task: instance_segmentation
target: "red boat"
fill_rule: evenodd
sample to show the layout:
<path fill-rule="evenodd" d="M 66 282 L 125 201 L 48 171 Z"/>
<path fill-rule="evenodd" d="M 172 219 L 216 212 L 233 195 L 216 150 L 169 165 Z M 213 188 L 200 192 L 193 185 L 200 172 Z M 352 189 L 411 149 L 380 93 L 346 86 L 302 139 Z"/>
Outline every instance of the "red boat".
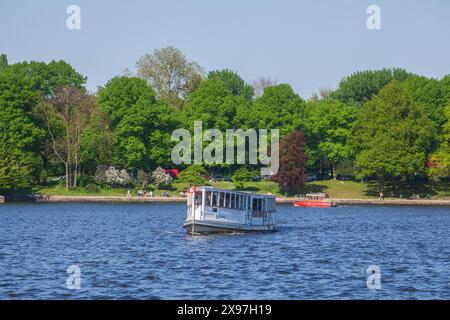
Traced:
<path fill-rule="evenodd" d="M 310 193 L 312 194 L 307 194 L 300 200 L 295 200 L 294 202 L 294 206 L 299 207 L 315 207 L 326 208 L 335 207 L 336 205 L 333 201 L 328 200 L 328 194 L 324 193 Z"/>

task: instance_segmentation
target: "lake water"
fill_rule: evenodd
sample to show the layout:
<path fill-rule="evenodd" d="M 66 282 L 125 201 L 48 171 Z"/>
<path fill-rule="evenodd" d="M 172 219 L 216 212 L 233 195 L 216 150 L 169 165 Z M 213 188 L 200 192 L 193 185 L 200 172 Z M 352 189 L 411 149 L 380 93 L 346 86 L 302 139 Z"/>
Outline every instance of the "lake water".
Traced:
<path fill-rule="evenodd" d="M 367 207 L 345 206 L 329 209 L 308 209 L 278 204 L 279 233 L 255 234 L 200 236 L 188 236 L 182 227 L 185 216 L 185 206 L 181 204 L 13 204 L 0 205 L 0 299 L 283 299 L 450 299 L 450 209 L 435 207 Z M 77 290 L 66 289 L 67 267 L 77 265 L 81 272 L 81 288 Z M 379 266 L 381 273 L 381 289 L 367 289 L 367 268 L 371 265 Z"/>

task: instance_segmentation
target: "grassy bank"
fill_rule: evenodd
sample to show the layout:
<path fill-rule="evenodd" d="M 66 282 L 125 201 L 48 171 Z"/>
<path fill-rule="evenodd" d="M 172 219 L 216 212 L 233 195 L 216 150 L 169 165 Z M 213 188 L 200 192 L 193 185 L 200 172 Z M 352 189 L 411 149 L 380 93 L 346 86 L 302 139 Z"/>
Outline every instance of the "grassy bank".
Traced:
<path fill-rule="evenodd" d="M 370 199 L 378 197 L 378 186 L 370 182 L 341 181 L 335 180 L 329 180 L 325 181 L 320 181 L 308 182 L 303 189 L 297 192 L 301 194 L 312 192 L 327 192 L 331 198 L 338 199 Z M 412 193 L 417 193 L 424 197 L 428 195 L 436 199 L 443 199 L 450 198 L 450 192 L 448 182 L 435 185 L 427 184 L 419 184 L 412 186 L 406 185 L 386 186 L 385 195 L 386 199 L 393 198 L 408 198 Z M 36 193 L 44 195 L 77 196 L 125 196 L 127 193 L 127 188 L 100 188 L 100 192 L 96 193 L 88 193 L 82 188 L 75 190 L 66 191 L 63 186 L 58 185 L 51 187 L 40 187 L 33 190 Z M 282 196 L 277 185 L 270 181 L 262 181 L 260 182 L 249 182 L 245 183 L 244 191 L 250 191 L 260 193 L 271 193 L 278 196 Z M 154 190 L 155 196 L 160 196 L 165 192 L 169 192 L 171 196 L 176 196 L 181 192 L 186 190 L 189 186 L 183 183 L 174 183 L 171 188 L 161 190 L 151 185 L 149 187 Z M 219 182 L 213 186 L 225 189 L 234 189 L 234 185 L 230 182 Z M 138 189 L 134 188 L 131 194 L 136 195 Z"/>

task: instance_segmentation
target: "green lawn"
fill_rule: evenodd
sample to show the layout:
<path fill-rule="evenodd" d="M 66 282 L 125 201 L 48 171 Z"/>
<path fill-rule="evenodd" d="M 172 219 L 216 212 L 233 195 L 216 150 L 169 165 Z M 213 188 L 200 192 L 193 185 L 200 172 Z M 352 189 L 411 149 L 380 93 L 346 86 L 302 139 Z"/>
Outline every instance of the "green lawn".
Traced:
<path fill-rule="evenodd" d="M 327 192 L 331 198 L 339 199 L 340 198 L 353 199 L 378 198 L 378 187 L 375 183 L 350 181 L 327 180 L 321 181 L 308 182 L 305 187 L 296 193 L 303 194 L 311 192 Z M 400 194 L 405 198 L 409 197 L 412 193 L 418 193 L 423 197 L 428 194 L 435 198 L 450 198 L 450 192 L 448 183 L 444 183 L 437 185 L 421 184 L 413 187 L 405 185 L 395 186 L 396 187 L 386 186 L 385 197 L 390 198 L 392 191 L 394 194 L 394 198 L 400 198 Z M 75 190 L 66 191 L 63 186 L 58 185 L 51 187 L 42 187 L 33 189 L 35 192 L 43 195 L 92 196 L 125 196 L 127 193 L 127 188 L 101 188 L 99 193 L 88 193 L 82 188 Z M 258 193 L 272 193 L 281 196 L 278 186 L 274 182 L 268 181 L 262 181 L 260 182 L 246 182 L 244 186 L 244 191 L 250 191 Z M 186 191 L 189 186 L 184 183 L 174 183 L 169 189 L 160 190 L 151 185 L 149 187 L 154 190 L 155 196 L 160 196 L 164 192 L 168 191 L 171 196 L 176 196 L 182 191 Z M 212 186 L 223 189 L 234 189 L 233 183 L 229 182 L 220 182 Z M 132 195 L 137 195 L 137 188 L 132 188 Z"/>

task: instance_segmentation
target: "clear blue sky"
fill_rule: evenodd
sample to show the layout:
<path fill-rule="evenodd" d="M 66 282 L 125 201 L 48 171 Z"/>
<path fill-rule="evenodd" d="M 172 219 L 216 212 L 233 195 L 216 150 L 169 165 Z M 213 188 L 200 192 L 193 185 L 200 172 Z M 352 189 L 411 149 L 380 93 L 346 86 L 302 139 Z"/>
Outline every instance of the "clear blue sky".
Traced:
<path fill-rule="evenodd" d="M 88 77 L 88 87 L 93 90 L 114 76 L 122 73 L 126 67 L 134 72 L 135 61 L 143 54 L 150 53 L 156 48 L 172 45 L 182 50 L 189 59 L 196 61 L 207 70 L 229 68 L 235 70 L 248 82 L 262 76 L 268 76 L 289 84 L 304 97 L 308 97 L 321 87 L 336 87 L 341 78 L 358 70 L 386 67 L 402 67 L 419 74 L 439 78 L 450 73 L 450 0 L 411 1 L 401 0 L 380 1 L 376 0 L 315 0 L 308 1 L 268 0 L 179 0 L 143 1 L 136 0 L 118 1 L 92 0 L 50 1 L 0 0 L 0 52 L 6 52 L 11 63 L 26 60 L 39 60 L 48 62 L 53 59 L 62 59 L 68 61 L 80 72 Z M 79 32 L 66 29 L 66 7 L 71 4 L 79 5 L 82 12 L 82 28 Z M 381 7 L 382 30 L 371 31 L 366 28 L 366 9 L 371 3 Z"/>

